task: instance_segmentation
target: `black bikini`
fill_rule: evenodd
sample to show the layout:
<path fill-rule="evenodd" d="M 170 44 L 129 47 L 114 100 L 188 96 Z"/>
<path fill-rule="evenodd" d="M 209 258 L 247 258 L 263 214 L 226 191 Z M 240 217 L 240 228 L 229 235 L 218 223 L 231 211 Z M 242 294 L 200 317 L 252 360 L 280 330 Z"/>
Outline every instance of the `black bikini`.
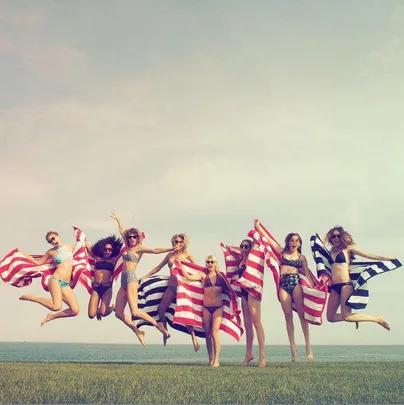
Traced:
<path fill-rule="evenodd" d="M 353 284 L 350 280 L 350 282 L 337 283 L 333 284 L 329 287 L 330 291 L 330 293 L 333 289 L 338 295 L 341 295 L 342 287 L 347 286 L 353 286 Z M 330 253 L 330 264 L 337 263 L 347 263 L 346 257 L 343 251 L 339 251 L 334 260 L 332 258 Z"/>
<path fill-rule="evenodd" d="M 216 286 L 222 288 L 222 291 L 224 291 L 228 288 L 226 283 L 223 278 L 220 274 L 217 274 L 216 279 L 216 283 L 212 285 L 212 282 L 209 276 L 210 275 L 207 275 L 204 281 L 203 286 L 204 289 Z M 208 306 L 202 305 L 212 314 L 217 310 L 223 307 L 223 305 L 217 306 Z"/>
<path fill-rule="evenodd" d="M 244 264 L 238 268 L 239 277 L 242 277 L 243 275 L 244 269 L 245 271 L 246 265 Z M 248 299 L 249 294 L 246 290 L 241 287 L 240 288 L 241 292 L 241 296 L 247 299 Z"/>
<path fill-rule="evenodd" d="M 112 282 L 103 283 L 99 283 L 93 282 L 92 287 L 93 291 L 95 291 L 100 297 L 101 299 L 105 292 L 112 288 Z M 112 273 L 114 270 L 114 264 L 108 261 L 97 261 L 94 266 L 94 270 L 101 270 L 108 271 Z"/>

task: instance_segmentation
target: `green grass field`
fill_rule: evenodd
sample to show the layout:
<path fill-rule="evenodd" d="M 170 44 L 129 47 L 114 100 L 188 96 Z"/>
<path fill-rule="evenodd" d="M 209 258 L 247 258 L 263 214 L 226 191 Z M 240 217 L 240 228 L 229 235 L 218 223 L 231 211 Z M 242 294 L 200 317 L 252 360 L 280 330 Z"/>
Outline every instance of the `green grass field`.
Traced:
<path fill-rule="evenodd" d="M 197 365 L 91 363 L 0 363 L 0 403 L 71 403 L 96 403 L 213 404 L 233 403 L 248 404 L 252 403 L 299 404 L 361 404 L 404 403 L 404 362 L 356 363 L 271 363 L 265 370 L 254 367 L 244 368 L 232 363 L 225 363 L 218 369 Z"/>

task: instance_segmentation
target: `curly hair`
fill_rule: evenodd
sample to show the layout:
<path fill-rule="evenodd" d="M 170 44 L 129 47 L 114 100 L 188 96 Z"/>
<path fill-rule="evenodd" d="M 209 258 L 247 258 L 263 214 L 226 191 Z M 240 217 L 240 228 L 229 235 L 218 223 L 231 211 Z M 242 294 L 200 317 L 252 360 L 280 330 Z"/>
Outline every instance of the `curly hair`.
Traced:
<path fill-rule="evenodd" d="M 341 240 L 344 248 L 355 244 L 351 235 L 351 234 L 346 231 L 345 231 L 343 227 L 339 225 L 337 225 L 330 229 L 327 233 L 324 242 L 327 243 L 331 244 L 332 236 L 335 231 L 339 232 L 341 236 Z"/>
<path fill-rule="evenodd" d="M 117 256 L 120 252 L 121 249 L 123 245 L 123 243 L 121 239 L 114 235 L 109 236 L 101 239 L 96 242 L 92 248 L 92 250 L 93 254 L 97 257 L 102 258 L 103 256 L 104 249 L 107 244 L 111 245 L 113 250 L 111 256 L 113 258 Z"/>
<path fill-rule="evenodd" d="M 286 236 L 285 241 L 285 246 L 282 253 L 285 252 L 289 252 L 289 245 L 290 241 L 293 236 L 297 236 L 299 241 L 300 245 L 297 250 L 300 254 L 302 251 L 302 240 L 301 236 L 297 233 L 290 233 Z"/>

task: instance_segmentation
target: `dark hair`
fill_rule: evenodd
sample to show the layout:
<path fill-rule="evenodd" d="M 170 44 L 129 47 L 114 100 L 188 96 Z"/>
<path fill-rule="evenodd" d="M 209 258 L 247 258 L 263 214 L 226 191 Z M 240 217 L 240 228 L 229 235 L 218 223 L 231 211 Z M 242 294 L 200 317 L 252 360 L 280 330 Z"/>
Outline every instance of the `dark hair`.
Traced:
<path fill-rule="evenodd" d="M 48 231 L 45 236 L 46 241 L 48 242 L 48 237 L 53 234 L 57 236 L 59 236 L 59 234 L 55 231 Z"/>
<path fill-rule="evenodd" d="M 247 242 L 249 244 L 250 248 L 250 250 L 253 246 L 253 241 L 249 239 L 243 239 L 240 244 L 244 242 Z"/>
<path fill-rule="evenodd" d="M 111 245 L 113 250 L 111 256 L 112 257 L 116 257 L 119 253 L 121 249 L 123 244 L 122 240 L 114 235 L 110 235 L 110 236 L 104 238 L 97 241 L 92 248 L 92 253 L 93 251 L 94 256 L 101 258 L 103 257 L 103 253 L 106 245 L 110 244 Z"/>
<path fill-rule="evenodd" d="M 300 254 L 302 251 L 302 241 L 301 237 L 298 233 L 294 233 L 292 232 L 287 235 L 285 239 L 285 246 L 282 253 L 285 252 L 290 252 L 289 249 L 289 245 L 290 241 L 293 236 L 297 236 L 300 243 L 300 245 L 297 250 Z"/>

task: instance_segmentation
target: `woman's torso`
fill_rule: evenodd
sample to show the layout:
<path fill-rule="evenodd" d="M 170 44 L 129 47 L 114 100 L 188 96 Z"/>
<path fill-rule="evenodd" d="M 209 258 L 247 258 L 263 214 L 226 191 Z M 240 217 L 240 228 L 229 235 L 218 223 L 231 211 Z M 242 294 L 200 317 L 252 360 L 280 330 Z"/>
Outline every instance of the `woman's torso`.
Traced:
<path fill-rule="evenodd" d="M 302 267 L 301 258 L 301 254 L 296 255 L 298 256 L 292 255 L 288 257 L 286 257 L 283 253 L 281 256 L 281 260 L 280 275 L 289 274 L 297 274 Z"/>
<path fill-rule="evenodd" d="M 202 281 L 203 289 L 204 289 L 203 304 L 206 306 L 223 306 L 222 293 L 226 290 L 227 286 L 222 276 L 218 273 L 213 272 L 211 273 L 207 273 L 205 277 Z"/>
<path fill-rule="evenodd" d="M 137 249 L 127 249 L 127 250 L 123 252 L 122 256 L 123 262 L 123 271 L 135 271 L 138 263 L 141 257 L 141 254 L 137 252 Z"/>
<path fill-rule="evenodd" d="M 349 273 L 350 254 L 348 249 L 339 250 L 332 248 L 330 252 L 331 257 L 332 261 L 331 266 L 331 274 L 332 284 L 338 283 L 347 282 L 351 281 Z"/>
<path fill-rule="evenodd" d="M 100 284 L 108 283 L 108 282 L 112 281 L 113 273 L 115 265 L 115 260 L 107 260 L 100 258 L 96 258 L 94 269 L 94 282 Z"/>
<path fill-rule="evenodd" d="M 173 286 L 177 286 L 177 280 L 172 270 L 173 270 L 173 265 L 175 260 L 190 262 L 189 258 L 189 254 L 186 250 L 186 252 L 182 252 L 181 254 L 173 254 L 168 258 L 167 265 L 169 267 L 170 271 L 170 276 L 168 281 L 168 285 Z"/>
<path fill-rule="evenodd" d="M 69 283 L 71 279 L 73 260 L 73 251 L 72 247 L 63 244 L 60 247 L 52 249 L 51 254 L 53 260 L 56 265 L 56 269 L 53 276 Z"/>

